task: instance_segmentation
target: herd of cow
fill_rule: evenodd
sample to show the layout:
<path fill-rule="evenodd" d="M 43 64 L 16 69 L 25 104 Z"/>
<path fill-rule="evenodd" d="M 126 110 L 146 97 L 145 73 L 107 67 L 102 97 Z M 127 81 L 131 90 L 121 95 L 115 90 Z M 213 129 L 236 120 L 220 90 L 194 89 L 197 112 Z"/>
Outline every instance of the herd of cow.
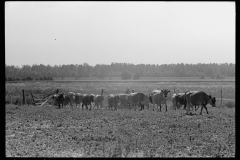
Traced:
<path fill-rule="evenodd" d="M 118 104 L 122 105 L 127 106 L 131 109 L 132 108 L 137 109 L 139 106 L 142 111 L 146 105 L 149 110 L 149 106 L 151 103 L 154 111 L 155 104 L 157 107 L 157 111 L 161 111 L 162 105 L 165 105 L 167 113 L 167 103 L 166 99 L 168 94 L 171 91 L 167 89 L 163 89 L 161 90 L 153 90 L 150 94 L 146 94 L 139 92 L 120 94 L 109 94 L 107 99 L 109 110 L 117 110 Z M 216 98 L 206 94 L 204 91 L 188 91 L 184 93 L 174 93 L 172 96 L 172 104 L 174 109 L 180 109 L 181 106 L 184 105 L 184 109 L 187 110 L 188 115 L 191 106 L 192 110 L 195 105 L 195 112 L 196 110 L 196 106 L 201 106 L 201 110 L 200 114 L 202 114 L 202 110 L 204 107 L 208 115 L 208 111 L 205 105 L 209 104 L 215 107 Z M 92 103 L 94 103 L 94 107 L 98 108 L 103 106 L 104 95 L 84 94 L 70 92 L 66 94 L 62 93 L 53 95 L 53 99 L 56 103 L 58 105 L 59 109 L 64 106 L 69 105 L 73 109 L 74 103 L 77 107 L 82 105 L 82 109 L 86 107 L 87 110 L 91 110 L 92 106 Z"/>

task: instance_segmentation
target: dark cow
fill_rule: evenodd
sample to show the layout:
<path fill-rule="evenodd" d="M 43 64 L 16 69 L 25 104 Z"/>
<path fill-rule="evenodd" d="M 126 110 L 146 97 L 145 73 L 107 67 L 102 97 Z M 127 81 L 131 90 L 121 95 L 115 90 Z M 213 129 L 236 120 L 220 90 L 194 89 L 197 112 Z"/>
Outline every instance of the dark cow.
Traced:
<path fill-rule="evenodd" d="M 76 107 L 77 107 L 79 103 L 79 107 L 82 102 L 82 99 L 84 96 L 85 95 L 81 93 L 76 93 L 75 95 L 75 99 Z"/>
<path fill-rule="evenodd" d="M 161 106 L 162 108 L 161 104 L 165 104 L 166 108 L 166 113 L 167 111 L 167 104 L 166 100 L 168 92 L 170 92 L 170 90 L 166 89 L 162 89 L 164 90 L 155 90 L 151 93 L 152 97 L 153 110 L 154 112 L 154 105 L 157 104 L 157 109 L 158 111 L 158 106 L 160 106 L 160 113 L 161 111 Z"/>
<path fill-rule="evenodd" d="M 73 110 L 73 106 L 75 102 L 75 93 L 73 92 L 68 92 L 67 95 L 70 99 L 70 100 L 69 102 L 71 107 Z"/>
<path fill-rule="evenodd" d="M 94 108 L 96 105 L 98 110 L 101 106 L 101 109 L 103 107 L 103 103 L 104 97 L 103 95 L 95 95 L 94 100 Z"/>
<path fill-rule="evenodd" d="M 204 107 L 208 115 L 208 109 L 207 111 L 206 105 L 209 104 L 213 106 L 214 108 L 215 106 L 216 98 L 211 96 L 212 95 L 208 95 L 203 91 L 197 91 L 195 92 L 186 92 L 187 109 L 187 115 L 189 111 L 190 113 L 190 106 L 202 106 L 201 109 L 200 115 L 202 114 L 202 110 Z"/>
<path fill-rule="evenodd" d="M 88 105 L 90 105 L 90 109 L 89 109 L 90 111 L 92 107 L 91 104 L 92 103 L 94 102 L 94 95 L 92 94 L 85 94 L 82 99 L 82 110 L 84 105 L 85 106 L 86 106 L 87 111 L 88 109 Z"/>
<path fill-rule="evenodd" d="M 144 105 L 149 105 L 149 97 L 143 93 L 139 92 L 135 92 L 137 93 L 130 93 L 128 96 L 131 108 L 134 106 L 138 106 L 138 105 L 140 106 L 140 110 L 143 110 L 144 109 Z M 136 111 L 136 107 L 134 107 L 135 109 Z"/>
<path fill-rule="evenodd" d="M 61 107 L 61 103 L 62 105 L 62 109 L 64 104 L 65 98 L 65 97 L 64 93 L 60 93 L 62 94 L 56 94 L 52 96 L 54 97 L 52 97 L 54 101 L 55 101 L 58 106 L 59 110 Z"/>
<path fill-rule="evenodd" d="M 120 97 L 119 95 L 111 94 L 107 97 L 108 101 L 109 110 L 117 110 L 117 104 L 119 103 Z"/>
<path fill-rule="evenodd" d="M 120 105 L 124 107 L 122 108 L 127 108 L 127 106 L 130 107 L 130 103 L 128 98 L 128 94 L 124 94 L 120 93 L 122 94 L 118 94 L 120 98 L 119 102 L 120 100 Z"/>
<path fill-rule="evenodd" d="M 186 99 L 186 95 L 190 93 L 190 94 L 195 93 L 200 91 L 188 91 L 184 93 L 182 93 L 182 95 L 177 97 L 178 103 L 178 105 L 181 105 L 179 106 L 180 108 L 182 104 L 183 105 L 184 103 L 184 108 L 186 111 L 187 100 Z M 198 110 L 199 106 L 198 107 L 196 105 L 192 106 L 190 106 L 193 112 L 193 107 L 195 108 L 195 111 Z"/>
<path fill-rule="evenodd" d="M 184 109 L 186 109 L 186 105 L 187 103 L 186 102 L 185 93 L 176 93 L 178 94 L 174 93 L 172 96 L 173 109 L 176 109 L 174 110 L 179 109 L 180 109 L 181 106 L 184 105 Z"/>

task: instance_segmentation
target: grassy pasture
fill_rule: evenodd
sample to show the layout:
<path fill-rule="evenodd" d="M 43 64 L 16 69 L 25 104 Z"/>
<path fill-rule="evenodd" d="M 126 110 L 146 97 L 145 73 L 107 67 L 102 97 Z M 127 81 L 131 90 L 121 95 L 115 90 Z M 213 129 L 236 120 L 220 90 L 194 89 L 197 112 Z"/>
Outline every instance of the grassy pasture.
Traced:
<path fill-rule="evenodd" d="M 6 156 L 9 157 L 235 157 L 235 107 L 230 108 L 224 107 L 215 107 L 208 106 L 209 116 L 203 109 L 203 115 L 199 115 L 200 110 L 193 111 L 193 115 L 185 115 L 186 111 L 181 109 L 177 111 L 171 109 L 171 103 L 170 101 L 174 88 L 176 92 L 184 92 L 188 90 L 202 90 L 220 99 L 220 90 L 222 85 L 224 102 L 235 101 L 235 82 L 158 82 L 154 83 L 150 82 L 49 82 L 26 82 L 24 83 L 5 83 L 6 91 L 14 98 L 22 98 L 22 89 L 24 89 L 28 99 L 30 90 L 35 94 L 48 94 L 54 91 L 58 88 L 61 92 L 66 92 L 71 91 L 85 93 L 101 94 L 102 89 L 109 93 L 123 93 L 128 88 L 137 92 L 141 92 L 148 93 L 155 89 L 170 89 L 171 91 L 168 97 L 168 112 L 165 112 L 165 107 L 162 108 L 162 112 L 153 112 L 151 108 L 149 110 L 137 111 L 125 109 L 119 109 L 115 112 L 106 110 L 107 102 L 105 93 L 104 107 L 99 110 L 95 109 L 88 111 L 77 108 L 73 111 L 68 108 L 60 109 L 56 109 L 56 106 L 45 106 L 41 107 L 31 106 L 26 106 L 6 105 L 5 115 L 6 121 L 5 125 L 6 141 Z M 217 98 L 217 106 L 221 103 Z"/>
<path fill-rule="evenodd" d="M 22 94 L 22 89 L 24 89 L 27 96 L 30 100 L 30 90 L 34 94 L 48 94 L 54 91 L 58 88 L 60 92 L 65 93 L 71 91 L 77 93 L 86 93 L 101 94 L 101 90 L 104 89 L 107 93 L 111 94 L 120 93 L 124 93 L 128 87 L 131 91 L 132 89 L 136 92 L 150 93 L 153 89 L 168 89 L 171 91 L 168 95 L 168 103 L 171 104 L 171 97 L 175 90 L 177 92 L 183 92 L 191 90 L 192 91 L 201 90 L 206 92 L 206 93 L 216 97 L 217 99 L 217 105 L 221 104 L 220 103 L 221 91 L 221 86 L 223 93 L 222 97 L 223 99 L 223 103 L 230 100 L 235 102 L 235 82 L 194 82 L 196 81 L 188 82 L 131 82 L 73 82 L 51 82 L 36 82 L 14 83 L 6 83 L 5 87 L 7 92 L 14 98 L 12 99 L 21 98 Z M 104 105 L 107 105 L 106 100 L 107 94 L 104 93 L 105 98 Z"/>
<path fill-rule="evenodd" d="M 131 111 L 123 109 L 114 112 L 103 109 L 89 111 L 78 109 L 71 110 L 66 108 L 60 110 L 53 106 L 43 106 L 43 107 L 6 105 L 6 116 L 5 131 L 6 135 L 5 140 L 7 157 L 235 157 L 235 145 L 236 141 L 235 130 L 235 108 L 226 108 L 208 107 L 209 113 L 208 116 L 204 110 L 203 115 L 186 115 L 184 110 L 162 112 L 156 112 L 145 110 L 140 112 L 131 110 Z"/>
<path fill-rule="evenodd" d="M 154 81 L 196 81 L 194 82 L 201 81 L 232 81 L 230 82 L 235 81 L 235 77 L 226 77 L 223 79 L 213 79 L 209 77 L 204 77 L 206 78 L 202 79 L 198 77 L 141 77 L 140 79 L 136 80 L 131 79 L 129 80 L 122 80 L 121 77 L 106 77 L 102 79 L 100 79 L 97 77 L 82 77 L 78 79 L 76 79 L 73 77 L 67 77 L 63 79 L 54 77 L 56 78 L 53 79 L 56 81 L 87 81 L 85 80 L 92 81 L 125 81 L 151 81 L 149 82 Z"/>

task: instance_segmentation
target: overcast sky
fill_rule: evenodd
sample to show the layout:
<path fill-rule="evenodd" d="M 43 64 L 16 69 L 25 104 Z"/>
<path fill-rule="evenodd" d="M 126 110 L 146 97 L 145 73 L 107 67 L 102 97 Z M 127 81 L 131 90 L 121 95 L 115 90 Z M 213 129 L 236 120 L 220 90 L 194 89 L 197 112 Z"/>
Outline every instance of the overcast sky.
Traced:
<path fill-rule="evenodd" d="M 235 63 L 235 39 L 236 33 L 235 22 L 236 15 L 235 2 L 126 2 L 39 2 L 16 2 L 5 2 L 5 61 L 6 65 L 16 65 L 20 66 L 24 65 L 41 64 L 48 65 L 79 64 L 88 63 L 89 65 L 104 64 L 111 64 L 111 62 L 141 64 L 167 64 L 186 63 L 190 64 L 203 63 Z"/>

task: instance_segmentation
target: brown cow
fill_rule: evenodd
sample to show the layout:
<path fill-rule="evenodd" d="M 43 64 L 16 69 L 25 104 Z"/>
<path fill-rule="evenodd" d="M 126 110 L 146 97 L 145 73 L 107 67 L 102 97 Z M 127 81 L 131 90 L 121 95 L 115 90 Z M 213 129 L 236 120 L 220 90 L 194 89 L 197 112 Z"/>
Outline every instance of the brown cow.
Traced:
<path fill-rule="evenodd" d="M 190 106 L 200 106 L 198 105 L 202 106 L 201 109 L 200 115 L 202 114 L 202 110 L 204 107 L 208 115 L 208 109 L 207 111 L 206 105 L 209 104 L 213 106 L 214 108 L 215 106 L 216 98 L 211 96 L 212 95 L 208 95 L 203 91 L 190 92 L 192 91 L 188 92 L 186 92 L 187 109 L 187 115 L 189 111 L 190 113 Z"/>

